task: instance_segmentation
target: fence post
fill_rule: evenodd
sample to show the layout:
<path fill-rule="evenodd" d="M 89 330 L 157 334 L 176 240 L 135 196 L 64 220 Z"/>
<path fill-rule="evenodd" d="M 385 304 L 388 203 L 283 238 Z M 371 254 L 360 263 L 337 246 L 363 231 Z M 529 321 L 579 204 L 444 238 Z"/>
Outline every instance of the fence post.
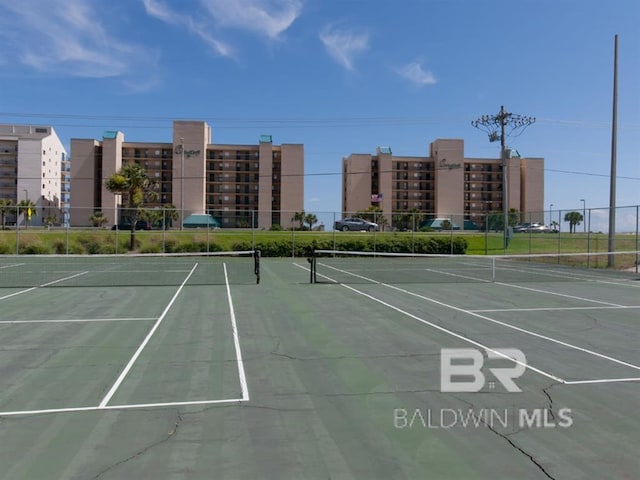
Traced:
<path fill-rule="evenodd" d="M 19 255 L 19 228 L 20 230 L 19 223 L 20 225 L 19 216 L 20 212 L 19 211 L 19 207 L 16 206 L 16 255 Z"/>
<path fill-rule="evenodd" d="M 587 268 L 590 268 L 590 251 L 591 229 L 591 208 L 589 208 L 588 213 L 587 235 Z"/>
<path fill-rule="evenodd" d="M 255 227 L 254 229 L 255 221 L 255 210 L 251 210 L 251 240 L 252 250 L 255 250 Z"/>
<path fill-rule="evenodd" d="M 562 210 L 560 208 L 558 211 L 558 252 L 557 263 L 560 264 L 561 244 L 561 234 L 562 230 L 561 225 L 561 214 Z"/>
<path fill-rule="evenodd" d="M 332 227 L 333 231 L 333 247 L 334 253 L 336 250 L 337 241 L 336 236 L 336 230 L 335 226 L 336 220 L 336 213 L 334 210 L 333 215 L 333 223 Z"/>
<path fill-rule="evenodd" d="M 636 273 L 638 273 L 638 210 L 640 207 L 640 205 L 636 205 Z"/>
<path fill-rule="evenodd" d="M 292 241 L 292 258 L 295 258 L 295 232 L 294 217 L 292 217 L 291 219 L 291 223 Z"/>

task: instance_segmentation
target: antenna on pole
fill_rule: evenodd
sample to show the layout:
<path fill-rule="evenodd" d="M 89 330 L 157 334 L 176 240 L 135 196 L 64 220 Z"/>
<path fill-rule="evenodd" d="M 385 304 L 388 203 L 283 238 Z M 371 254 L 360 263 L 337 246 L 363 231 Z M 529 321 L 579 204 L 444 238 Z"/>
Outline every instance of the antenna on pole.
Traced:
<path fill-rule="evenodd" d="M 506 146 L 506 136 L 510 136 L 517 130 L 524 129 L 536 121 L 535 117 L 519 115 L 508 112 L 501 106 L 499 113 L 495 115 L 484 115 L 477 119 L 471 122 L 472 126 L 481 130 L 487 132 L 490 142 L 501 141 L 501 147 L 502 174 L 503 185 L 502 200 L 504 219 L 503 227 L 504 233 L 504 250 L 508 245 L 508 214 L 509 210 L 508 199 L 508 170 Z M 505 133 L 506 127 L 509 127 L 509 131 Z M 498 129 L 501 131 L 498 135 Z"/>

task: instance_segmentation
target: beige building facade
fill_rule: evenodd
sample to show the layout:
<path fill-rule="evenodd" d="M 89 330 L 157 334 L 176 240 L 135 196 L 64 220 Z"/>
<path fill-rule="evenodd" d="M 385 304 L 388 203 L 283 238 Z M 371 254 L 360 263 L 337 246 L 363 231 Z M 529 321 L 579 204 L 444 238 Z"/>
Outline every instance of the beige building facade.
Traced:
<path fill-rule="evenodd" d="M 69 168 L 67 152 L 52 126 L 16 125 L 0 125 L 0 199 L 8 200 L 15 204 L 29 200 L 34 206 L 35 211 L 29 211 L 27 219 L 23 213 L 17 219 L 15 215 L 8 215 L 8 222 L 22 224 L 26 221 L 32 225 L 41 225 L 47 221 L 56 224 L 65 223 L 65 204 L 68 200 L 69 192 Z"/>
<path fill-rule="evenodd" d="M 483 228 L 488 215 L 503 213 L 503 168 L 501 159 L 468 158 L 464 156 L 464 141 L 460 139 L 438 139 L 430 144 L 429 157 L 410 157 L 394 156 L 389 147 L 379 147 L 375 155 L 367 154 L 353 154 L 343 159 L 342 182 L 342 216 L 351 216 L 356 212 L 378 205 L 393 228 L 393 217 L 404 212 L 417 211 L 429 218 L 448 218 L 461 228 Z M 508 151 L 507 160 L 507 182 L 508 208 L 522 212 L 527 221 L 543 221 L 544 199 L 544 158 L 521 158 Z"/>
<path fill-rule="evenodd" d="M 106 132 L 101 141 L 90 139 L 71 139 L 72 170 L 71 175 L 71 224 L 75 226 L 89 225 L 94 211 L 101 211 L 110 225 L 124 221 L 122 199 L 105 188 L 105 181 L 124 165 L 134 163 L 141 165 L 158 187 L 158 198 L 145 206 L 150 208 L 174 206 L 186 218 L 192 214 L 211 213 L 225 227 L 253 227 L 268 229 L 274 224 L 288 225 L 290 213 L 304 210 L 304 147 L 300 144 L 274 145 L 270 135 L 262 135 L 257 145 L 224 145 L 212 143 L 212 128 L 203 121 L 174 121 L 171 143 L 126 142 L 123 132 Z"/>

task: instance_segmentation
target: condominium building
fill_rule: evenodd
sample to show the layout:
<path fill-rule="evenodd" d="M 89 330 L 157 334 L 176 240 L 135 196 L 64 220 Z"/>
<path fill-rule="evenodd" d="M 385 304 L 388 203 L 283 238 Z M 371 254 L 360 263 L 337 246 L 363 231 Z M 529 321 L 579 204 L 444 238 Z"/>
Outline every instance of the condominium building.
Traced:
<path fill-rule="evenodd" d="M 343 158 L 342 185 L 342 215 L 349 216 L 373 206 L 378 206 L 392 226 L 396 214 L 413 210 L 434 218 L 446 218 L 462 228 L 484 227 L 487 215 L 503 212 L 503 168 L 501 159 L 465 158 L 464 153 L 464 141 L 460 139 L 438 139 L 430 144 L 429 157 L 394 156 L 389 147 L 378 147 L 376 154 L 353 154 Z M 543 221 L 544 199 L 544 158 L 522 158 L 509 149 L 506 160 L 508 208 L 525 213 L 527 221 Z"/>
<path fill-rule="evenodd" d="M 34 210 L 29 209 L 17 219 L 14 214 L 7 217 L 9 222 L 23 223 L 28 220 L 31 225 L 41 225 L 45 222 L 64 223 L 64 204 L 67 199 L 69 174 L 67 152 L 52 126 L 14 125 L 0 125 L 0 199 L 11 200 L 15 205 L 22 201 L 29 201 L 35 205 Z"/>
<path fill-rule="evenodd" d="M 123 220 L 121 198 L 105 189 L 105 181 L 124 165 L 134 163 L 144 167 L 148 175 L 158 186 L 158 198 L 145 204 L 149 208 L 173 206 L 186 218 L 192 214 L 211 213 L 225 227 L 245 227 L 270 228 L 273 224 L 288 225 L 293 212 L 302 211 L 304 200 L 304 149 L 302 144 L 274 145 L 270 135 L 261 135 L 257 145 L 230 145 L 212 144 L 212 128 L 203 121 L 174 121 L 172 140 L 165 143 L 125 142 L 124 133 L 118 131 L 106 132 L 102 140 L 71 139 L 72 177 L 71 225 L 90 225 L 90 218 L 95 211 L 101 211 L 111 225 Z"/>

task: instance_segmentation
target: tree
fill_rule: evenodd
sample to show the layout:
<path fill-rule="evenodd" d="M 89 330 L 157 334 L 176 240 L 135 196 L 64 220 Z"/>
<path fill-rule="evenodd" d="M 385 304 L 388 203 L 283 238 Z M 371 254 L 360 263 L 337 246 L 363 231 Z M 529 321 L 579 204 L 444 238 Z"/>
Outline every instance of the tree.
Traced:
<path fill-rule="evenodd" d="M 504 213 L 500 212 L 495 212 L 487 215 L 487 231 L 502 231 L 504 228 Z M 515 208 L 511 208 L 508 213 L 508 226 L 513 227 L 519 223 L 520 213 Z"/>
<path fill-rule="evenodd" d="M 413 208 L 412 209 L 399 213 L 393 216 L 393 225 L 396 229 L 401 230 L 418 230 L 420 227 L 424 219 L 424 214 L 417 209 Z"/>
<path fill-rule="evenodd" d="M 304 230 L 305 217 L 306 213 L 303 209 L 302 211 L 294 213 L 293 220 L 299 222 L 300 227 L 299 228 L 300 230 Z"/>
<path fill-rule="evenodd" d="M 93 213 L 93 214 L 89 219 L 94 227 L 102 227 L 106 224 L 108 220 L 104 215 L 102 211 L 97 211 Z"/>
<path fill-rule="evenodd" d="M 305 215 L 304 220 L 309 226 L 309 230 L 311 231 L 313 227 L 313 224 L 317 223 L 318 219 L 316 215 L 312 213 L 310 213 Z"/>
<path fill-rule="evenodd" d="M 22 213 L 25 219 L 25 226 L 28 226 L 32 216 L 37 215 L 36 205 L 30 200 L 21 200 L 18 204 L 18 217 Z"/>
<path fill-rule="evenodd" d="M 175 205 L 171 204 L 166 204 L 163 208 L 164 219 L 163 222 L 163 228 L 165 229 L 173 225 L 173 222 L 179 220 L 179 214 L 177 209 Z"/>
<path fill-rule="evenodd" d="M 105 185 L 108 191 L 115 194 L 121 194 L 123 197 L 123 202 L 126 199 L 131 227 L 130 246 L 131 251 L 135 249 L 135 229 L 139 214 L 140 209 L 144 202 L 157 198 L 157 184 L 148 177 L 144 168 L 137 164 L 129 164 L 124 166 L 117 172 L 107 179 Z"/>
<path fill-rule="evenodd" d="M 573 211 L 565 213 L 564 221 L 569 223 L 570 229 L 570 233 L 575 233 L 575 227 L 581 223 L 584 219 L 583 215 L 579 212 Z"/>
<path fill-rule="evenodd" d="M 54 214 L 49 214 L 44 218 L 44 222 L 45 224 L 48 228 L 49 229 L 54 225 L 57 220 L 57 216 Z"/>
<path fill-rule="evenodd" d="M 6 218 L 7 214 L 15 211 L 15 205 L 11 199 L 0 199 L 0 210 L 1 224 L 3 231 L 6 227 Z"/>

